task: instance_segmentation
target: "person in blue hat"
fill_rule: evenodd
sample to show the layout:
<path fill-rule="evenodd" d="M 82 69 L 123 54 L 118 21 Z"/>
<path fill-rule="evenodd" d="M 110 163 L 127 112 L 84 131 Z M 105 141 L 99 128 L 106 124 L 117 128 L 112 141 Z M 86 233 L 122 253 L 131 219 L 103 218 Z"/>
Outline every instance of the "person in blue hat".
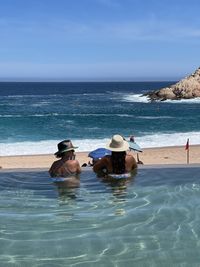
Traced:
<path fill-rule="evenodd" d="M 56 145 L 58 146 L 58 150 L 54 155 L 60 159 L 54 162 L 49 170 L 49 173 L 52 178 L 53 182 L 65 182 L 65 185 L 71 187 L 78 187 L 80 183 L 79 177 L 78 174 L 81 173 L 81 168 L 79 163 L 75 158 L 74 150 L 78 147 L 74 147 L 71 141 L 72 140 L 65 140 Z"/>

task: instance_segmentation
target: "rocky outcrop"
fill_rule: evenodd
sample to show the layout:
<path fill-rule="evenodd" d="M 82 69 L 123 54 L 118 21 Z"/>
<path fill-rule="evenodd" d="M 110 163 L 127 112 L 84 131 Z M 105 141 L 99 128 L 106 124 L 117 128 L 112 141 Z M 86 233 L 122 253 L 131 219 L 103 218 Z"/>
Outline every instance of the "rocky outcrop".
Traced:
<path fill-rule="evenodd" d="M 198 68 L 194 73 L 178 82 L 176 84 L 172 85 L 169 87 L 163 88 L 159 90 L 152 91 L 145 94 L 143 95 L 148 96 L 148 97 L 150 101 L 158 101 L 156 100 L 164 101 L 168 99 L 172 100 L 189 99 L 193 98 L 200 97 L 200 68 Z"/>

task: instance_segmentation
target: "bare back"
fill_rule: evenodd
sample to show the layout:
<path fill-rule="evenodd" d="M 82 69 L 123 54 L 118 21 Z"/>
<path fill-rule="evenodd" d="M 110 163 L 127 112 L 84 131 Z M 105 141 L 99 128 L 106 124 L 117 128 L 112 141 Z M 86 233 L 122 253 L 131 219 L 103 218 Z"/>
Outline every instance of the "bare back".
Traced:
<path fill-rule="evenodd" d="M 104 168 L 109 173 L 113 173 L 113 168 L 112 164 L 111 157 L 104 157 L 95 164 L 93 168 L 94 172 L 99 172 L 103 170 Z M 132 155 L 128 154 L 127 153 L 125 160 L 125 172 L 130 172 L 138 167 L 136 161 Z"/>
<path fill-rule="evenodd" d="M 81 169 L 78 161 L 76 160 L 67 160 L 65 161 L 62 159 L 59 160 L 54 162 L 51 167 L 49 171 L 51 177 L 67 177 L 79 174 L 81 171 Z"/>

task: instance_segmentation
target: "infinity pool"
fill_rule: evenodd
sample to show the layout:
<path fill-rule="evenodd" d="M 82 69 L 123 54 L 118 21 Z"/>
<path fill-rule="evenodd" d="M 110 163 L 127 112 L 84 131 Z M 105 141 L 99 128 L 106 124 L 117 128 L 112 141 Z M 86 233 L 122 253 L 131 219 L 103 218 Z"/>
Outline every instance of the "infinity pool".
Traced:
<path fill-rule="evenodd" d="M 143 266 L 168 266 L 200 267 L 200 166 L 189 167 L 181 166 L 180 167 L 140 168 L 134 178 L 126 184 L 121 183 L 113 185 L 101 182 L 90 169 L 85 169 L 81 175 L 81 187 L 76 189 L 59 188 L 51 182 L 47 172 L 43 170 L 31 171 L 0 171 L 0 267 L 14 266 L 30 267 L 89 266 Z"/>

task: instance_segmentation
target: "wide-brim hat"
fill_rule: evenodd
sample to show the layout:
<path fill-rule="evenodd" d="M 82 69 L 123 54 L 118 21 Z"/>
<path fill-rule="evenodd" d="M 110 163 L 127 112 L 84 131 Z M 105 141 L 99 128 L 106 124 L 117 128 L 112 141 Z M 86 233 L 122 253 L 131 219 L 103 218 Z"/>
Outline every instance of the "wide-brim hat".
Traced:
<path fill-rule="evenodd" d="M 129 149 L 129 145 L 127 141 L 125 140 L 124 139 L 121 135 L 116 134 L 115 136 L 114 134 L 112 138 L 106 146 L 106 148 L 114 152 L 120 152 L 127 151 Z"/>
<path fill-rule="evenodd" d="M 54 155 L 58 156 L 59 155 L 65 152 L 73 150 L 79 148 L 74 146 L 73 146 L 72 142 L 69 140 L 65 140 L 61 142 L 56 146 L 58 146 L 58 150 Z"/>

